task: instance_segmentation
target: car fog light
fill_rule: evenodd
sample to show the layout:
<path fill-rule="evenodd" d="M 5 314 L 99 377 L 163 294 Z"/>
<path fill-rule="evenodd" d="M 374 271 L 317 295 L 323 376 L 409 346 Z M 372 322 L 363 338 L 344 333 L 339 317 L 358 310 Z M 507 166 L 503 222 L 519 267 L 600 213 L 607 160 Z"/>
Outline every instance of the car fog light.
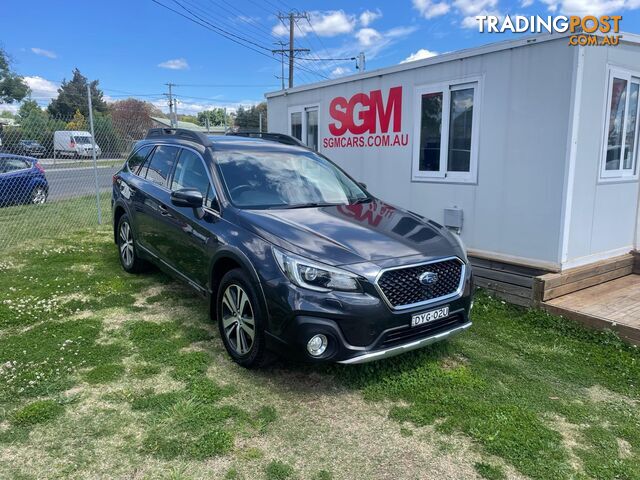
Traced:
<path fill-rule="evenodd" d="M 308 341 L 307 345 L 307 349 L 310 355 L 316 357 L 322 355 L 325 351 L 328 344 L 328 340 L 326 336 L 322 334 L 316 334 Z"/>

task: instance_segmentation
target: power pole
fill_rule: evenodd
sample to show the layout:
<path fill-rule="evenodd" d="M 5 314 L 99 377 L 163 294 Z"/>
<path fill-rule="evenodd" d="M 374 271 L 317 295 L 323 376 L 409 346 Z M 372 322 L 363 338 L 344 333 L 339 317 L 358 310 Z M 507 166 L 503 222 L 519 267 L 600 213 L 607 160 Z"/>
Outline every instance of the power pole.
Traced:
<path fill-rule="evenodd" d="M 285 15 L 281 13 L 277 17 L 284 23 L 287 18 L 289 22 L 289 46 L 288 50 L 289 62 L 289 78 L 288 82 L 289 88 L 293 88 L 294 74 L 294 64 L 295 54 L 298 52 L 309 52 L 309 49 L 298 49 L 294 48 L 294 29 L 296 20 L 301 19 L 309 19 L 308 14 L 305 12 L 301 13 L 292 11 Z M 286 50 L 282 49 L 283 55 Z M 278 51 L 274 51 L 276 54 Z"/>
<path fill-rule="evenodd" d="M 284 73 L 284 54 L 286 50 L 284 48 L 286 44 L 284 42 L 280 41 L 276 43 L 280 46 L 280 49 L 272 50 L 273 54 L 279 53 L 281 57 L 281 76 L 279 77 L 276 74 L 276 78 L 278 78 L 281 80 L 281 89 L 283 90 L 285 89 L 284 82 L 285 78 Z"/>
<path fill-rule="evenodd" d="M 366 68 L 365 61 L 365 54 L 364 52 L 360 52 L 356 63 L 356 69 L 360 70 L 360 72 L 364 72 Z"/>
<path fill-rule="evenodd" d="M 172 87 L 176 85 L 174 84 L 169 82 L 169 83 L 164 84 L 168 86 L 168 94 L 164 94 L 168 96 L 169 114 L 171 125 L 171 126 L 175 128 L 176 126 L 176 118 L 174 114 L 174 101 L 172 91 Z"/>

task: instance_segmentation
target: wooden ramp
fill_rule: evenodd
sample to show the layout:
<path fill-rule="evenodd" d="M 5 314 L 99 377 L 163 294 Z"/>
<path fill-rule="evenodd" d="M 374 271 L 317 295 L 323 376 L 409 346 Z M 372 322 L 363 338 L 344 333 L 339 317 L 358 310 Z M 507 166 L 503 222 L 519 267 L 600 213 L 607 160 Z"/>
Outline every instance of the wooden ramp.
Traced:
<path fill-rule="evenodd" d="M 561 315 L 595 328 L 601 329 L 608 328 L 617 332 L 621 338 L 636 345 L 640 345 L 640 275 L 631 274 L 551 299 L 541 303 L 541 307 L 553 314 Z"/>

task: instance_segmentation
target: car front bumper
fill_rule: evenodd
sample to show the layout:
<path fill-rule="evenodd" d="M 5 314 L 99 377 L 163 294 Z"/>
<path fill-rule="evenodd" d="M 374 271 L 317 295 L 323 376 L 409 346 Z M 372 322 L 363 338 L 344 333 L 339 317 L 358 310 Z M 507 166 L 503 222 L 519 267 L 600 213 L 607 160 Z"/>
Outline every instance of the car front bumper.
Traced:
<path fill-rule="evenodd" d="M 465 279 L 463 290 L 458 296 L 424 306 L 399 311 L 393 310 L 372 290 L 361 294 L 319 293 L 297 288 L 284 280 L 267 282 L 264 286 L 269 316 L 268 335 L 272 349 L 286 352 L 301 359 L 316 362 L 334 362 L 346 364 L 359 364 L 387 358 L 444 340 L 468 329 L 471 325 L 470 314 L 473 286 L 470 270 Z M 413 315 L 440 308 L 449 306 L 449 316 L 412 328 L 411 323 Z M 315 358 L 307 352 L 307 343 L 315 334 L 322 334 L 328 338 L 327 350 L 321 355 Z"/>

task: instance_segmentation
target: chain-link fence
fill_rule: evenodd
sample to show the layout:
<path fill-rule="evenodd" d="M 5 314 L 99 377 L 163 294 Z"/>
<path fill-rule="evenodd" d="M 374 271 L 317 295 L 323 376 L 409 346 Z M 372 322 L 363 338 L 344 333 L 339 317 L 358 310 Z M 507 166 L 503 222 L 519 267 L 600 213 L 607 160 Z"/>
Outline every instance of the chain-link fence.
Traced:
<path fill-rule="evenodd" d="M 152 119 L 146 115 L 120 108 L 116 111 L 94 112 L 91 116 L 87 105 L 86 115 L 79 110 L 72 116 L 64 118 L 52 116 L 38 108 L 18 117 L 13 125 L 4 125 L 0 133 L 0 252 L 6 251 L 22 244 L 60 235 L 72 228 L 92 227 L 110 223 L 110 199 L 113 174 L 119 169 L 134 143 L 144 137 L 148 129 L 154 125 Z"/>

